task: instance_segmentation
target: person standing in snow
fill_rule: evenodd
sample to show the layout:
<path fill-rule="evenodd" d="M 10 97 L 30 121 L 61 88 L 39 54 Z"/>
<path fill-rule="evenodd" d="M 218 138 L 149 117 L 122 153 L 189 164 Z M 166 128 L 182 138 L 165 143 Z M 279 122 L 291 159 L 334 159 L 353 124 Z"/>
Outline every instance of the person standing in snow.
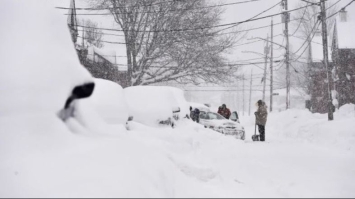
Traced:
<path fill-rule="evenodd" d="M 192 107 L 190 105 L 190 110 L 189 108 L 190 112 L 190 116 L 191 120 L 195 121 L 194 116 L 194 112 Z"/>
<path fill-rule="evenodd" d="M 190 108 L 190 118 L 195 122 L 199 123 L 199 118 L 200 120 L 199 116 L 200 114 L 200 110 L 196 108 L 194 110 L 191 106 Z"/>
<path fill-rule="evenodd" d="M 221 108 L 221 109 L 218 110 L 218 113 L 227 119 L 229 119 L 231 115 L 231 113 L 229 109 L 227 108 L 225 104 L 223 104 Z"/>
<path fill-rule="evenodd" d="M 194 117 L 196 122 L 199 123 L 200 119 L 200 110 L 197 108 L 195 108 L 194 113 Z"/>
<path fill-rule="evenodd" d="M 255 112 L 256 120 L 256 125 L 258 125 L 258 127 L 260 135 L 260 141 L 265 141 L 265 128 L 267 120 L 268 113 L 267 111 L 267 107 L 265 103 L 261 100 L 260 100 L 257 102 L 258 108 L 257 112 Z"/>

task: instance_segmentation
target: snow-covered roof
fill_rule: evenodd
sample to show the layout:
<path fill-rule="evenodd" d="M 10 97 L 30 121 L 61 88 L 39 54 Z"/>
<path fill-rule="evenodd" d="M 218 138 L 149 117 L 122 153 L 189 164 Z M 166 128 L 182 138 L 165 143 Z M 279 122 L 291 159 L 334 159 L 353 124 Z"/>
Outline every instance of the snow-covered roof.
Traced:
<path fill-rule="evenodd" d="M 113 64 L 116 64 L 116 52 L 111 50 L 100 49 L 94 46 L 90 46 L 88 49 L 88 59 L 95 61 L 94 59 L 94 55 L 97 54 L 104 58 L 108 61 Z"/>
<path fill-rule="evenodd" d="M 322 36 L 320 35 L 315 35 L 313 39 L 312 40 L 312 61 L 315 62 L 320 62 L 324 60 L 323 49 L 323 43 Z M 329 48 L 328 49 L 328 60 L 331 61 L 332 61 L 331 50 L 330 46 Z M 328 41 L 328 45 L 329 47 L 330 45 L 330 43 Z M 327 40 L 329 41 L 331 40 Z"/>

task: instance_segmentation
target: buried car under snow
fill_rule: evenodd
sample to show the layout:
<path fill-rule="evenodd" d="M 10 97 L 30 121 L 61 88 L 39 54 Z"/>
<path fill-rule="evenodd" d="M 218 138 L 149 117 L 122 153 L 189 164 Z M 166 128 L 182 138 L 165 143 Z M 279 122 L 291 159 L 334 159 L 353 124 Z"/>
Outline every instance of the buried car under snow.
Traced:
<path fill-rule="evenodd" d="M 170 126 L 174 127 L 179 119 L 184 117 L 188 112 L 188 105 L 184 97 L 183 91 L 179 89 L 171 87 L 159 86 L 136 86 L 132 87 L 124 88 L 124 95 L 129 108 L 130 115 L 133 116 L 133 120 L 140 123 L 150 126 L 170 125 Z"/>
<path fill-rule="evenodd" d="M 200 115 L 200 124 L 204 125 L 207 128 L 209 128 L 226 135 L 232 135 L 242 140 L 245 140 L 245 131 L 243 126 L 237 122 L 230 120 L 225 119 L 224 117 L 217 113 L 211 112 L 201 112 Z"/>

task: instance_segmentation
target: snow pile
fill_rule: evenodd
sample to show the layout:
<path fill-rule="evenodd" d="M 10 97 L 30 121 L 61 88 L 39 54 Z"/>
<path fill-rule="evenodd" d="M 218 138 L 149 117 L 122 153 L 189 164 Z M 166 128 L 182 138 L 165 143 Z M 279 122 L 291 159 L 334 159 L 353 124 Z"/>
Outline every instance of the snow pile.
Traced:
<path fill-rule="evenodd" d="M 267 131 L 267 136 L 273 136 L 277 139 L 280 137 L 290 139 L 295 139 L 304 142 L 308 142 L 321 147 L 327 147 L 336 150 L 348 151 L 355 154 L 355 148 L 353 143 L 355 143 L 355 125 L 354 121 L 355 117 L 355 105 L 346 105 L 341 107 L 339 111 L 334 114 L 335 120 L 330 122 L 327 119 L 327 114 L 313 114 L 307 110 L 294 109 L 278 113 L 273 113 L 269 114 L 268 122 L 266 127 Z M 248 125 L 253 124 L 254 120 L 251 116 L 248 120 Z"/>
<path fill-rule="evenodd" d="M 174 174 L 176 170 L 169 159 L 162 153 L 136 141 L 120 136 L 76 136 L 69 133 L 64 125 L 53 118 L 41 117 L 31 117 L 13 120 L 9 118 L 0 121 L 0 159 L 1 163 L 0 168 L 0 197 L 7 197 L 109 197 L 144 197 L 148 196 L 163 197 L 173 197 Z M 30 121 L 24 127 L 22 121 Z M 44 121 L 39 126 L 38 121 Z M 12 132 L 7 131 L 12 128 Z"/>
<path fill-rule="evenodd" d="M 91 76 L 80 64 L 73 45 L 66 22 L 66 18 L 61 15 L 54 10 L 45 8 L 54 8 L 55 4 L 51 1 L 42 1 L 39 3 L 35 3 L 27 1 L 18 1 L 4 0 L 0 2 L 0 23 L 7 29 L 0 32 L 0 58 L 2 62 L 0 66 L 0 94 L 1 98 L 0 109 L 1 116 L 18 113 L 39 112 L 48 112 L 53 114 L 63 108 L 66 100 L 70 94 L 74 86 L 87 82 L 92 81 Z"/>
<path fill-rule="evenodd" d="M 183 91 L 176 88 L 169 87 L 151 86 L 137 86 L 133 87 L 129 87 L 124 89 L 124 95 L 130 111 L 130 115 L 134 116 L 134 121 L 136 121 L 147 125 L 151 125 L 156 126 L 159 121 L 163 121 L 173 117 L 173 111 L 180 110 L 180 118 L 184 117 L 188 112 L 189 107 L 183 95 Z"/>
<path fill-rule="evenodd" d="M 95 89 L 92 95 L 89 99 L 85 99 L 82 101 L 89 101 L 93 104 L 87 104 L 87 106 L 94 106 L 96 111 L 107 123 L 112 124 L 125 124 L 129 116 L 128 111 L 127 105 L 124 97 L 123 90 L 121 86 L 114 82 L 102 79 L 95 79 Z"/>

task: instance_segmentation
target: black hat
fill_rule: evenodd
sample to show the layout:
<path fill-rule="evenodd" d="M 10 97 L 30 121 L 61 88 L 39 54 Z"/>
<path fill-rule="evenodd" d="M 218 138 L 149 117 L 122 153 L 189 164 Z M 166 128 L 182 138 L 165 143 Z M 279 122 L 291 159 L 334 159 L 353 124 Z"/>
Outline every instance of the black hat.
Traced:
<path fill-rule="evenodd" d="M 262 100 L 258 100 L 258 102 L 257 102 L 259 106 L 263 104 L 263 101 Z"/>

